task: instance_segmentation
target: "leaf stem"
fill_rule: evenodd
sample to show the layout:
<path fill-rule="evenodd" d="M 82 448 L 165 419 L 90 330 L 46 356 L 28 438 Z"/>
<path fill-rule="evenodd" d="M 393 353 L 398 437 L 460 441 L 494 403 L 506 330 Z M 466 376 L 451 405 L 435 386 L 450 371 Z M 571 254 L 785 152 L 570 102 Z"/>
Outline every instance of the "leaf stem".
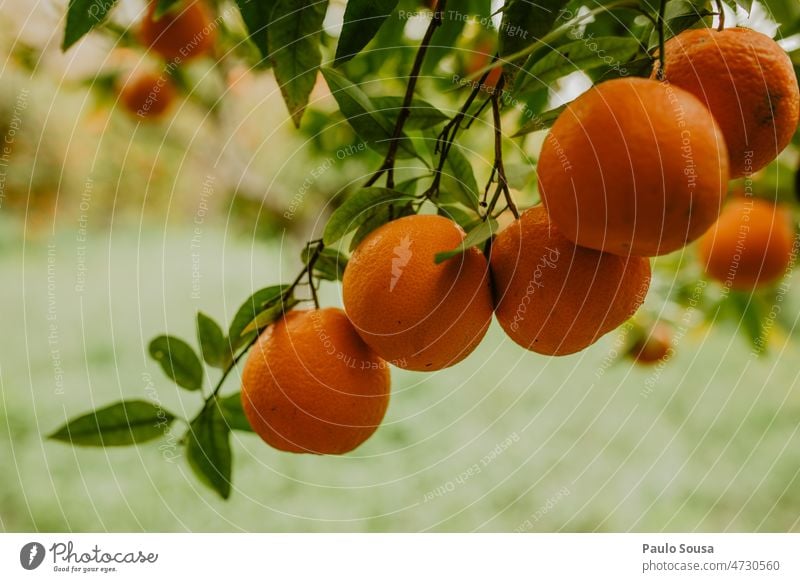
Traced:
<path fill-rule="evenodd" d="M 404 127 L 411 113 L 411 106 L 423 63 L 432 38 L 437 29 L 442 23 L 442 15 L 446 6 L 447 0 L 437 0 L 433 15 L 415 56 L 415 60 L 411 70 L 403 102 L 396 121 L 385 159 L 381 166 L 366 183 L 365 187 L 372 186 L 383 174 L 387 173 L 386 185 L 389 189 L 394 189 L 394 173 L 396 156 L 402 137 Z"/>

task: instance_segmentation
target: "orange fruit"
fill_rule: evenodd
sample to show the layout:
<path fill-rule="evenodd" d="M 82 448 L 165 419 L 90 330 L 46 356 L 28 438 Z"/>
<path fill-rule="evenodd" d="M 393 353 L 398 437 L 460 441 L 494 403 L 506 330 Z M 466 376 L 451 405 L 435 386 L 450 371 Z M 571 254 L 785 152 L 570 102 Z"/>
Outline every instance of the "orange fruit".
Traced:
<path fill-rule="evenodd" d="M 673 352 L 672 345 L 672 333 L 670 329 L 666 324 L 660 322 L 648 331 L 643 331 L 634 343 L 629 352 L 629 356 L 637 363 L 643 365 L 653 365 L 666 360 L 670 358 Z"/>
<path fill-rule="evenodd" d="M 343 278 L 343 299 L 346 312 L 361 336 L 380 356 L 401 368 L 420 371 L 440 370 L 460 362 L 475 349 L 485 335 L 492 319 L 492 301 L 487 261 L 481 252 L 475 248 L 440 264 L 436 264 L 434 258 L 437 253 L 454 249 L 462 242 L 466 233 L 454 222 L 439 215 L 412 215 L 387 223 L 368 235 L 352 255 Z"/>
<path fill-rule="evenodd" d="M 638 78 L 621 78 L 599 84 L 573 101 L 557 119 L 545 141 L 538 163 L 540 192 L 552 220 L 564 235 L 578 245 L 621 255 L 657 256 L 677 250 L 703 234 L 717 218 L 728 181 L 728 157 L 722 135 L 712 116 L 699 100 L 686 91 L 656 81 Z"/>
<path fill-rule="evenodd" d="M 167 60 L 178 63 L 196 58 L 211 52 L 216 40 L 216 23 L 212 22 L 210 13 L 203 0 L 190 0 L 156 19 L 157 1 L 151 0 L 148 10 L 142 22 L 139 33 L 140 41 Z"/>
<path fill-rule="evenodd" d="M 794 231 L 789 212 L 765 200 L 754 198 L 749 199 L 736 197 L 727 204 L 717 223 L 701 240 L 698 248 L 700 259 L 710 277 L 734 289 L 746 291 L 775 282 L 785 274 L 793 259 Z"/>
<path fill-rule="evenodd" d="M 495 51 L 491 42 L 485 41 L 479 44 L 473 52 L 467 52 L 468 63 L 466 67 L 466 76 L 468 77 L 490 65 Z M 498 65 L 491 69 L 483 84 L 483 88 L 487 90 L 487 92 L 491 92 L 496 88 L 502 73 L 502 65 Z"/>
<path fill-rule="evenodd" d="M 342 454 L 355 449 L 369 438 L 381 423 L 388 406 L 390 387 L 390 376 L 387 364 L 363 342 L 341 310 L 329 308 L 309 311 L 292 311 L 268 329 L 259 339 L 248 356 L 242 375 L 242 402 L 247 419 L 254 430 L 263 440 L 276 449 L 295 453 Z"/>
<path fill-rule="evenodd" d="M 744 28 L 729 28 L 721 31 L 710 29 L 687 30 L 666 42 L 665 74 L 667 81 L 692 93 L 708 107 L 722 130 L 728 148 L 731 177 L 745 176 L 766 166 L 789 144 L 798 124 L 800 116 L 800 92 L 791 59 L 776 42 L 762 33 Z"/>
<path fill-rule="evenodd" d="M 549 219 L 544 207 L 538 206 L 528 210 L 514 223 L 500 233 L 493 244 L 490 263 L 494 282 L 497 319 L 509 337 L 524 348 L 544 355 L 566 355 L 581 351 L 629 319 L 644 301 L 650 282 L 650 265 L 648 259 L 641 257 L 624 257 L 577 246 L 567 239 Z"/>
<path fill-rule="evenodd" d="M 158 75 L 154 73 L 144 73 L 130 77 L 123 87 L 121 93 L 121 103 L 130 114 L 140 118 L 158 118 L 167 112 L 175 100 L 176 96 L 176 90 L 171 80 L 166 74 Z"/>

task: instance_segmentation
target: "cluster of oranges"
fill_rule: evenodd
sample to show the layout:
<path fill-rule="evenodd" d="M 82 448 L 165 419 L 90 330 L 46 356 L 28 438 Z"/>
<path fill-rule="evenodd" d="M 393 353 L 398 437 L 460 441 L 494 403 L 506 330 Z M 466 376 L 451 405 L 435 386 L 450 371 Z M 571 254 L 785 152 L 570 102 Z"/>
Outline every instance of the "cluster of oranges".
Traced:
<path fill-rule="evenodd" d="M 184 3 L 178 8 L 162 14 L 157 14 L 158 0 L 150 0 L 145 16 L 139 26 L 138 35 L 139 41 L 153 53 L 168 63 L 168 67 L 162 72 L 135 72 L 129 76 L 121 90 L 120 100 L 126 111 L 142 119 L 155 119 L 167 113 L 178 93 L 170 76 L 170 68 L 210 53 L 213 49 L 216 39 L 216 29 L 213 23 L 208 9 L 202 0 L 194 0 Z"/>
<path fill-rule="evenodd" d="M 389 400 L 389 364 L 414 371 L 438 371 L 462 361 L 480 344 L 494 315 L 511 340 L 531 351 L 556 356 L 579 352 L 628 320 L 643 303 L 651 281 L 650 258 L 679 250 L 709 231 L 699 247 L 709 274 L 744 289 L 772 281 L 788 266 L 793 236 L 787 218 L 767 202 L 733 201 L 719 218 L 729 179 L 744 176 L 765 166 L 786 146 L 797 126 L 800 100 L 791 61 L 771 39 L 754 31 L 735 29 L 722 31 L 692 30 L 669 41 L 663 79 L 622 78 L 600 83 L 568 106 L 550 130 L 538 161 L 539 185 L 544 204 L 529 209 L 496 236 L 486 253 L 474 248 L 438 265 L 433 257 L 460 245 L 467 235 L 455 222 L 441 215 L 411 215 L 389 222 L 370 233 L 354 251 L 343 276 L 343 310 L 331 309 L 291 312 L 262 335 L 249 356 L 243 374 L 243 408 L 253 428 L 269 444 L 283 451 L 338 454 L 350 451 L 366 440 L 382 421 Z M 663 359 L 669 331 L 660 328 L 637 344 L 635 356 L 644 363 Z M 747 206 L 750 221 L 743 247 L 732 256 L 727 238 Z M 728 266 L 736 257 L 737 269 Z"/>

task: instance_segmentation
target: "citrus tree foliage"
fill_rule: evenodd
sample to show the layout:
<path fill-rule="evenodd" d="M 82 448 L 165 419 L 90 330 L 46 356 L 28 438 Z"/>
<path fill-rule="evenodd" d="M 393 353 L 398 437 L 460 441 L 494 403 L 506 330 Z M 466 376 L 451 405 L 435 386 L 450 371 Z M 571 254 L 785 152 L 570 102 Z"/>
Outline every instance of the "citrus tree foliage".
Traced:
<path fill-rule="evenodd" d="M 322 78 L 334 96 L 341 116 L 364 145 L 374 151 L 377 166 L 369 179 L 337 204 L 319 239 L 309 241 L 298 260 L 298 276 L 288 283 L 273 282 L 246 299 L 230 322 L 219 323 L 205 313 L 197 313 L 197 334 L 193 341 L 161 334 L 150 342 L 149 353 L 176 386 L 201 395 L 196 415 L 188 419 L 136 398 L 106 406 L 73 419 L 49 437 L 80 446 L 125 446 L 157 439 L 181 424 L 186 458 L 199 479 L 225 499 L 231 494 L 232 471 L 231 431 L 250 431 L 238 393 L 223 394 L 224 383 L 264 329 L 301 302 L 317 302 L 316 292 L 321 282 L 341 280 L 349 252 L 374 229 L 391 220 L 430 208 L 457 221 L 468 233 L 462 245 L 435 257 L 438 262 L 449 260 L 471 246 L 488 246 L 497 229 L 497 217 L 503 212 L 519 214 L 510 192 L 520 182 L 529 184 L 534 162 L 518 167 L 503 163 L 503 146 L 511 136 L 521 140 L 550 127 L 564 106 L 550 107 L 549 92 L 568 75 L 581 71 L 594 83 L 622 76 L 651 76 L 658 51 L 670 37 L 692 27 L 710 26 L 724 3 L 729 17 L 754 9 L 750 0 L 507 0 L 498 7 L 489 0 L 348 0 L 340 30 L 325 30 L 328 0 L 216 0 L 213 5 L 220 52 L 230 52 L 253 68 L 275 76 L 292 123 L 314 137 L 325 124 L 338 122 L 308 109 L 310 93 Z M 117 0 L 69 0 L 62 46 L 66 51 L 88 33 L 115 35 L 120 42 L 136 44 L 135 31 L 120 30 L 113 20 Z M 699 300 L 707 314 L 727 313 L 744 322 L 744 332 L 758 342 L 768 293 L 750 296 L 732 293 L 721 301 L 710 295 Z M 479 117 L 495 127 L 495 161 L 487 184 L 479 184 L 470 159 L 459 145 L 459 138 Z M 800 4 L 795 0 L 762 0 L 761 5 L 778 24 L 778 38 L 800 34 Z M 666 299 L 682 305 L 699 299 L 690 296 L 697 269 L 670 266 L 677 274 Z M 796 194 L 786 168 L 777 163 L 767 170 L 768 195 L 790 201 Z M 488 42 L 492 52 L 485 63 L 466 72 L 462 66 L 480 40 Z M 157 17 L 182 8 L 183 0 L 158 0 Z M 800 49 L 791 54 L 796 69 L 800 69 Z M 495 67 L 502 67 L 500 79 L 489 80 Z M 412 23 L 423 25 L 412 34 Z"/>

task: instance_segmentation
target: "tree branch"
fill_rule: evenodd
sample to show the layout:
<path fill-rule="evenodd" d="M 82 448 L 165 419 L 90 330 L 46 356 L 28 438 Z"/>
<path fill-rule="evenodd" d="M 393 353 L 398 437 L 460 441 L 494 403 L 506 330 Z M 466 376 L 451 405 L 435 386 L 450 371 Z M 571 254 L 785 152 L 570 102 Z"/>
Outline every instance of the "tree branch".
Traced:
<path fill-rule="evenodd" d="M 414 63 L 411 70 L 408 83 L 402 105 L 397 118 L 386 156 L 382 165 L 365 184 L 366 187 L 372 186 L 383 174 L 387 172 L 387 188 L 394 188 L 394 169 L 397 152 L 402 139 L 403 129 L 411 113 L 410 109 L 423 63 L 432 38 L 436 30 L 442 23 L 442 15 L 448 0 L 438 0 L 431 20 L 417 51 Z"/>

